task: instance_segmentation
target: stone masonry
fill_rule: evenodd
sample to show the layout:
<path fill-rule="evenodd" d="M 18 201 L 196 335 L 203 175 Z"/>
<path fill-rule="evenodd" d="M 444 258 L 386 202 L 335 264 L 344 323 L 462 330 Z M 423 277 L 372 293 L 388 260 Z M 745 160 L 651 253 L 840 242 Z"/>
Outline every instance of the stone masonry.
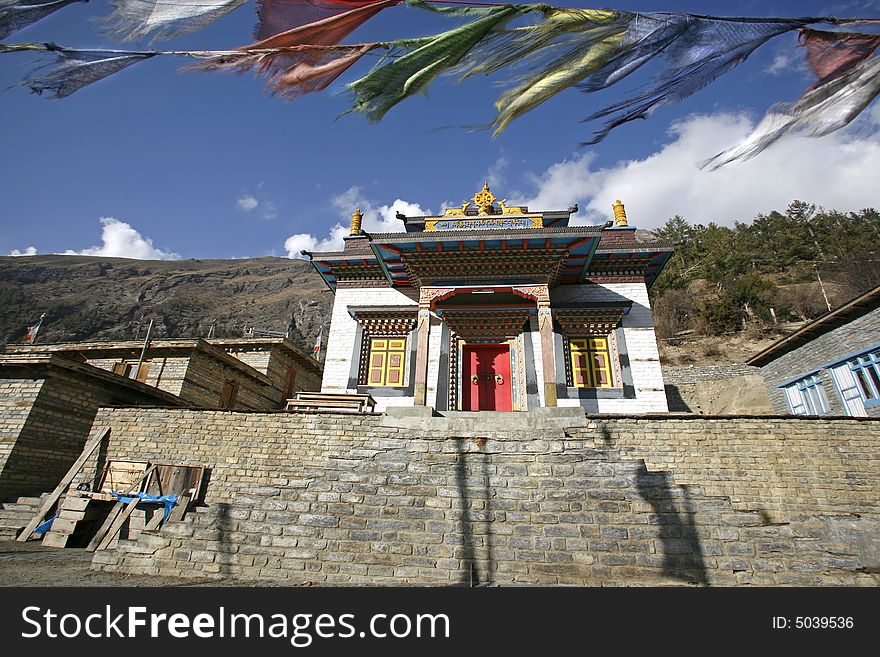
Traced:
<path fill-rule="evenodd" d="M 92 431 L 111 426 L 106 457 L 206 465 L 212 471 L 203 507 L 182 521 L 95 555 L 93 567 L 122 572 L 305 583 L 393 585 L 560 584 L 589 585 L 697 584 L 705 585 L 876 585 L 880 536 L 878 424 L 876 420 L 805 420 L 794 418 L 710 418 L 689 416 L 582 418 L 567 429 L 535 424 L 527 413 L 500 424 L 481 420 L 475 432 L 464 421 L 442 418 L 395 426 L 386 416 L 143 409 L 101 409 Z M 84 468 L 80 480 L 95 480 L 98 468 L 95 460 Z"/>
<path fill-rule="evenodd" d="M 173 406 L 183 404 L 173 396 L 138 382 L 126 380 L 93 367 L 55 355 L 43 357 L 0 357 L 0 502 L 52 490 L 81 452 L 99 407 L 114 404 L 126 405 Z"/>

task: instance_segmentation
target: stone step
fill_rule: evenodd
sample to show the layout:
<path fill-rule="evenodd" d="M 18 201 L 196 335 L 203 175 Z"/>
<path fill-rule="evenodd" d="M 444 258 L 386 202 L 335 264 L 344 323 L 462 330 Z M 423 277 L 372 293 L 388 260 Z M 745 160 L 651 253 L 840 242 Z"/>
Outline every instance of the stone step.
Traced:
<path fill-rule="evenodd" d="M 21 511 L 15 510 L 6 510 L 0 511 L 0 523 L 9 523 L 19 521 L 23 521 L 21 526 L 25 526 L 29 520 L 33 517 L 37 510 L 36 509 L 32 511 L 22 510 Z"/>
<path fill-rule="evenodd" d="M 36 511 L 42 503 L 46 495 L 38 497 L 26 496 L 0 503 L 0 508 L 7 508 L 10 506 L 22 506 L 33 507 Z"/>

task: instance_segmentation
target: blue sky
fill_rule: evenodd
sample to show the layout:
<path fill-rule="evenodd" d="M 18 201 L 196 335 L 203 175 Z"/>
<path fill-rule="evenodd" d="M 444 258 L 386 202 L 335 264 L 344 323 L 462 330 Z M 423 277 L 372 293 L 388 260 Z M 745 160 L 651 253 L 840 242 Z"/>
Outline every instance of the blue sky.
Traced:
<path fill-rule="evenodd" d="M 661 108 L 651 118 L 619 127 L 601 144 L 585 149 L 577 146 L 598 127 L 581 123 L 582 117 L 622 97 L 647 78 L 634 76 L 610 90 L 589 96 L 570 89 L 515 122 L 500 137 L 455 126 L 489 123 L 499 88 L 483 77 L 460 84 L 441 77 L 428 92 L 394 107 L 380 124 L 371 125 L 358 115 L 338 116 L 350 106 L 342 85 L 367 72 L 371 62 L 361 62 L 327 90 L 288 103 L 264 93 L 262 80 L 219 73 L 179 72 L 185 60 L 168 57 L 145 61 L 62 100 L 48 100 L 16 87 L 2 93 L 4 155 L 0 180 L 0 255 L 16 252 L 58 253 L 68 251 L 136 257 L 228 258 L 295 254 L 302 248 L 334 248 L 354 207 L 365 209 L 367 230 L 397 230 L 394 212 L 420 213 L 463 202 L 489 178 L 496 196 L 540 210 L 559 209 L 578 201 L 583 223 L 605 221 L 614 197 L 623 199 L 633 224 L 651 229 L 677 213 L 694 222 L 749 220 L 757 213 L 780 209 L 796 198 L 847 211 L 880 206 L 875 175 L 880 166 L 880 113 L 876 101 L 850 128 L 821 139 L 787 139 L 751 161 L 712 172 L 699 172 L 694 163 L 738 142 L 773 102 L 796 99 L 811 82 L 793 32 L 770 41 L 738 68 L 678 105 Z M 880 2 L 656 2 L 601 3 L 615 8 L 749 16 L 831 15 L 880 17 Z M 104 0 L 71 6 L 8 38 L 6 42 L 51 41 L 74 47 L 148 47 L 148 43 L 121 45 L 102 36 L 94 20 L 111 12 Z M 386 10 L 351 36 L 350 43 L 435 33 L 459 24 L 457 20 L 399 6 Z M 154 45 L 164 49 L 223 49 L 249 43 L 256 17 L 250 2 L 201 32 Z M 0 56 L 0 88 L 14 85 L 35 61 L 32 54 Z M 568 1 L 566 6 L 600 6 Z"/>

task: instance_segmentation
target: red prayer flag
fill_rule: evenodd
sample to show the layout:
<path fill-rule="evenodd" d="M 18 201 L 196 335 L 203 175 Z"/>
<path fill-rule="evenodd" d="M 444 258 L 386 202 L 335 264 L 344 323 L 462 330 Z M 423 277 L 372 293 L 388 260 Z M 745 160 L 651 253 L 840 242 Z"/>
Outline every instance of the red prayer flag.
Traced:
<path fill-rule="evenodd" d="M 806 48 L 808 64 L 820 80 L 811 88 L 817 88 L 849 71 L 860 62 L 871 56 L 880 45 L 880 35 L 875 35 L 860 33 L 820 31 L 803 28 L 798 41 Z"/>
<path fill-rule="evenodd" d="M 257 9 L 259 21 L 255 34 L 255 39 L 262 40 L 297 27 L 326 19 L 356 9 L 380 3 L 382 0 L 260 0 Z"/>

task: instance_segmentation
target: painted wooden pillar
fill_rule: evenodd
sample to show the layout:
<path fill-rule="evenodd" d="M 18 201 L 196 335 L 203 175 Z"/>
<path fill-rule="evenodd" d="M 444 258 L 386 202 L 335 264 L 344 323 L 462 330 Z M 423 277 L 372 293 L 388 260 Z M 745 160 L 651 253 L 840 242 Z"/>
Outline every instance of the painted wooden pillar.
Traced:
<path fill-rule="evenodd" d="M 431 300 L 435 294 L 434 288 L 421 287 L 418 313 L 417 326 L 414 390 L 414 406 L 425 406 L 427 385 L 429 337 L 430 329 L 430 306 Z"/>
<path fill-rule="evenodd" d="M 539 330 L 542 354 L 544 390 L 544 406 L 554 408 L 557 404 L 557 392 L 555 350 L 553 323 L 548 286 L 535 286 L 541 288 L 536 296 Z"/>

